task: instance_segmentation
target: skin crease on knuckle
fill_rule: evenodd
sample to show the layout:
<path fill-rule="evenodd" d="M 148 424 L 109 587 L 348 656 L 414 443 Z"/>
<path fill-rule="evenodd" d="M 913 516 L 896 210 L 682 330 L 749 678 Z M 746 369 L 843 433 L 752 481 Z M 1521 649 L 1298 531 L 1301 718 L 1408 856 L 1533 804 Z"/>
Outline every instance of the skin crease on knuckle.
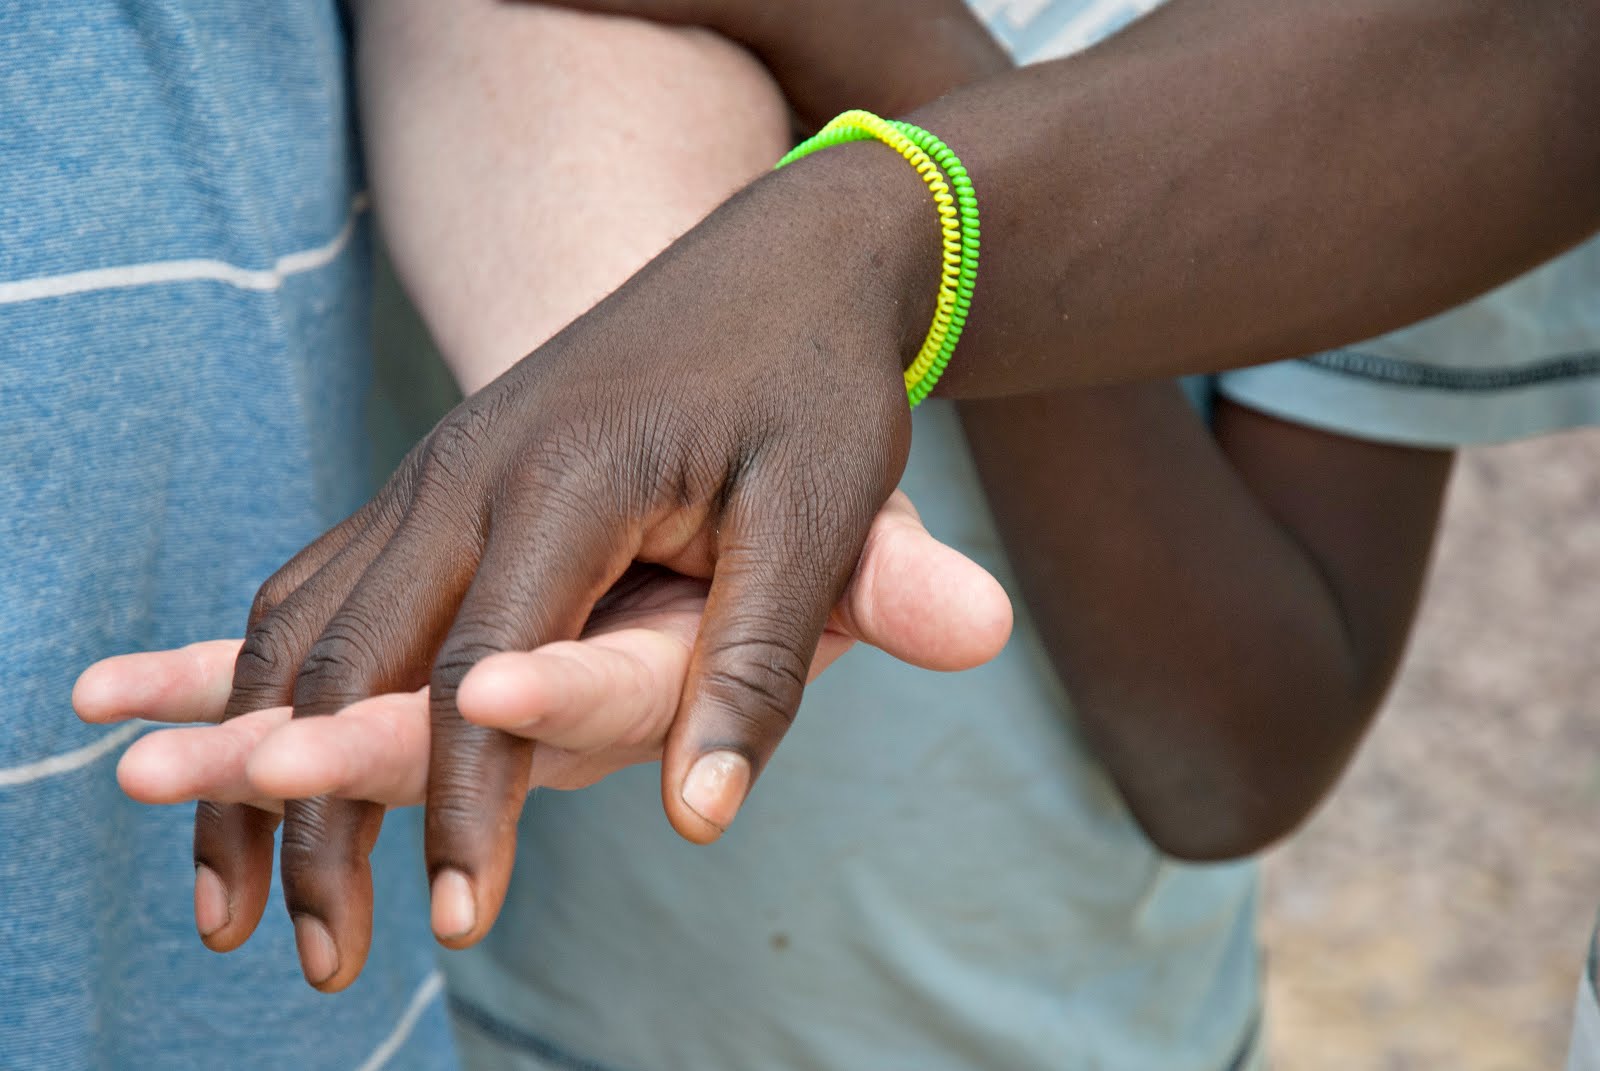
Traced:
<path fill-rule="evenodd" d="M 327 865 L 329 845 L 335 843 L 328 819 L 327 805 L 336 801 L 326 798 L 320 798 L 308 801 L 296 801 L 288 822 L 284 826 L 280 858 L 285 880 L 291 880 L 295 876 L 311 873 Z"/>
<path fill-rule="evenodd" d="M 810 649 L 805 645 L 807 624 L 781 614 L 792 602 L 781 598 L 785 585 L 779 585 L 774 593 L 781 601 L 776 605 L 733 612 L 724 623 L 728 630 L 725 638 L 712 642 L 702 654 L 705 667 L 701 693 L 728 712 L 755 726 L 776 717 L 785 727 L 793 720 L 808 674 Z"/>
<path fill-rule="evenodd" d="M 253 599 L 247 620 L 247 628 L 252 629 L 285 601 L 299 586 L 286 577 L 287 568 L 275 574 L 262 584 Z"/>
<path fill-rule="evenodd" d="M 376 804 L 325 796 L 286 802 L 280 860 L 283 883 L 292 909 L 327 904 L 342 896 L 336 887 L 366 872 L 368 859 L 382 824 L 383 808 Z"/>
<path fill-rule="evenodd" d="M 302 661 L 296 676 L 293 701 L 297 716 L 332 714 L 372 691 L 376 680 L 389 676 L 384 669 L 385 659 L 372 643 L 365 629 L 342 613 L 315 643 Z"/>
<path fill-rule="evenodd" d="M 505 650 L 504 632 L 491 626 L 486 619 L 473 622 L 458 622 L 435 660 L 430 679 L 430 696 L 434 705 L 448 704 L 452 706 L 463 679 L 480 662 Z M 515 612 L 508 608 L 507 614 Z"/>
<path fill-rule="evenodd" d="M 229 714 L 245 713 L 245 709 L 238 709 L 241 704 L 257 703 L 264 706 L 275 705 L 284 701 L 290 691 L 294 662 L 293 624 L 286 616 L 294 611 L 277 610 L 270 613 L 249 629 L 236 658 Z"/>
<path fill-rule="evenodd" d="M 730 713 L 740 714 L 754 724 L 759 724 L 773 715 L 785 725 L 792 722 L 805 681 L 805 675 L 787 649 L 764 641 L 746 640 L 716 648 L 716 669 L 708 671 L 704 679 L 704 690 L 708 697 L 721 702 Z M 743 710 L 749 697 L 755 697 L 755 709 Z"/>

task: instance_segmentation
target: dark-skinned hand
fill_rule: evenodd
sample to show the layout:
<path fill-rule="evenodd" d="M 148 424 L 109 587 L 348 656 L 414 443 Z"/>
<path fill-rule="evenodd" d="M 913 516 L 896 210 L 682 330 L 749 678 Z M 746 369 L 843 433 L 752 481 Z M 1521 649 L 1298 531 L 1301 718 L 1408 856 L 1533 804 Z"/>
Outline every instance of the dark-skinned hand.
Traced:
<path fill-rule="evenodd" d="M 596 602 L 637 561 L 711 581 L 678 715 L 663 752 L 663 795 L 669 820 L 684 837 L 706 843 L 724 830 L 794 715 L 822 628 L 853 570 L 874 515 L 898 483 L 911 431 L 901 372 L 930 310 L 904 308 L 899 292 L 933 289 L 932 227 L 910 169 L 848 166 L 847 151 L 765 179 L 724 207 L 610 298 L 448 415 L 371 503 L 304 550 L 260 589 L 234 673 L 227 717 L 291 704 L 296 717 L 327 716 L 370 696 L 430 687 L 431 729 L 425 842 L 436 936 L 456 948 L 481 939 L 498 912 L 513 862 L 515 824 L 526 792 L 530 742 L 462 721 L 454 697 L 464 675 L 483 657 L 576 638 Z M 336 965 L 313 984 L 337 990 L 358 975 L 371 939 L 371 881 L 367 858 L 382 822 L 381 806 L 326 798 L 290 802 L 283 815 L 282 883 L 305 961 Z M 267 899 L 276 816 L 245 804 L 202 803 L 196 812 L 195 859 L 224 889 L 227 921 L 204 938 L 214 950 L 235 948 L 252 932 Z M 908 257 L 892 211 L 865 203 L 888 187 L 928 249 Z"/>

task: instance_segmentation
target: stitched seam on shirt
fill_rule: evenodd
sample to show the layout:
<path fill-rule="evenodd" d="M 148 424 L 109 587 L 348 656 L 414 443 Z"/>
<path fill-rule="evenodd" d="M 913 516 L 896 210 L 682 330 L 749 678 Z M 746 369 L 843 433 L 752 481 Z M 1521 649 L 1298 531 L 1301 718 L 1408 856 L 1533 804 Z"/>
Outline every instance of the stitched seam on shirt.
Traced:
<path fill-rule="evenodd" d="M 452 993 L 448 1000 L 452 1013 L 497 1043 L 523 1051 L 537 1058 L 571 1071 L 616 1071 L 612 1068 L 577 1056 L 557 1045 L 522 1028 L 506 1023 L 480 1007 Z"/>
<path fill-rule="evenodd" d="M 1301 362 L 1323 372 L 1397 386 L 1459 392 L 1490 392 L 1536 386 L 1555 382 L 1600 375 L 1600 350 L 1563 355 L 1520 366 L 1485 369 L 1449 369 L 1348 349 L 1340 349 L 1306 358 Z"/>

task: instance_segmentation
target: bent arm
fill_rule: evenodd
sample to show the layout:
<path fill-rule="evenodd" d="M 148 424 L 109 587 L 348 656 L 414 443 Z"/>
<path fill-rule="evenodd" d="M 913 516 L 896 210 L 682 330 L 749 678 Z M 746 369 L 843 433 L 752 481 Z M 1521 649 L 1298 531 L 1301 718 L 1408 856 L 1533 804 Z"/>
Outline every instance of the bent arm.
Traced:
<path fill-rule="evenodd" d="M 1172 856 L 1210 860 L 1248 855 L 1293 830 L 1332 787 L 1378 708 L 1403 652 L 1436 527 L 1452 454 L 1364 442 L 1273 419 L 1229 402 L 1218 403 L 1214 437 L 1173 385 L 1138 385 L 965 404 L 962 412 L 979 470 L 1036 624 L 1075 704 L 1082 728 L 1149 837 Z"/>

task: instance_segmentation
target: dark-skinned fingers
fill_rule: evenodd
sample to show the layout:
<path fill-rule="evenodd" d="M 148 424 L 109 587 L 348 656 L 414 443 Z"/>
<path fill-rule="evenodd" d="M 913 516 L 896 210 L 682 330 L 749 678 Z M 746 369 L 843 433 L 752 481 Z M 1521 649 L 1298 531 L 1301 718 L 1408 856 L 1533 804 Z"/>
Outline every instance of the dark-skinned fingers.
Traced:
<path fill-rule="evenodd" d="M 818 497 L 769 478 L 742 490 L 720 533 L 716 566 L 679 713 L 668 736 L 663 759 L 663 802 L 671 823 L 684 838 L 701 844 L 715 840 L 728 828 L 757 776 L 794 718 L 817 645 L 833 606 L 845 586 L 865 538 L 872 511 L 868 505 L 847 512 L 849 529 L 818 523 L 811 507 Z"/>
<path fill-rule="evenodd" d="M 381 829 L 385 808 L 374 803 L 321 796 L 303 800 L 287 800 L 284 805 L 285 829 L 280 861 L 286 903 L 294 923 L 297 948 L 306 982 L 324 992 L 338 992 L 353 982 L 364 966 L 371 944 L 373 893 L 369 856 Z"/>
<path fill-rule="evenodd" d="M 373 499 L 295 554 L 258 589 L 250 610 L 247 627 L 253 627 L 338 555 L 370 526 L 374 517 L 380 515 L 387 507 L 387 500 Z"/>
<path fill-rule="evenodd" d="M 280 819 L 278 815 L 246 804 L 224 804 L 201 800 L 196 807 L 193 850 L 195 865 L 194 909 L 197 929 L 205 945 L 215 952 L 228 952 L 242 945 L 259 924 L 269 896 L 274 832 Z"/>
<path fill-rule="evenodd" d="M 265 581 L 253 600 L 247 624 L 247 633 L 309 582 L 315 579 L 318 587 L 336 587 L 340 600 L 398 527 L 413 494 L 424 448 L 421 444 L 408 454 L 380 493 L 345 519 L 302 549 Z M 336 570 L 327 569 L 338 558 L 346 559 Z"/>
<path fill-rule="evenodd" d="M 477 548 L 476 526 L 469 532 L 416 510 L 369 567 L 304 658 L 294 689 L 295 718 L 330 716 L 359 701 L 381 694 L 414 691 L 426 680 L 431 663 L 471 579 Z M 364 964 L 371 940 L 372 887 L 368 856 L 381 827 L 383 810 L 379 804 L 321 796 L 286 804 L 280 863 L 285 901 L 293 920 L 307 982 L 326 992 L 341 990 L 356 978 Z"/>
<path fill-rule="evenodd" d="M 576 638 L 595 602 L 626 569 L 634 552 L 620 526 L 566 491 L 528 497 L 537 504 L 497 511 L 482 562 L 437 659 L 430 685 L 431 756 L 426 821 L 426 853 L 432 891 L 432 920 L 436 937 L 449 947 L 465 947 L 482 938 L 497 917 L 510 877 L 515 851 L 515 828 L 527 791 L 532 742 L 463 721 L 455 702 L 460 683 L 471 668 L 486 656 L 503 651 L 528 651 L 549 642 Z"/>
<path fill-rule="evenodd" d="M 235 660 L 223 720 L 291 703 L 298 668 L 325 625 L 399 522 L 397 512 L 390 499 L 380 498 L 303 552 L 264 584 L 256 598 L 247 635 Z M 197 805 L 194 840 L 196 921 L 204 943 L 216 952 L 228 952 L 242 944 L 256 928 L 269 898 L 273 858 L 273 834 L 281 817 L 244 804 L 204 803 Z M 322 564 L 309 574 L 305 571 L 318 559 Z"/>

